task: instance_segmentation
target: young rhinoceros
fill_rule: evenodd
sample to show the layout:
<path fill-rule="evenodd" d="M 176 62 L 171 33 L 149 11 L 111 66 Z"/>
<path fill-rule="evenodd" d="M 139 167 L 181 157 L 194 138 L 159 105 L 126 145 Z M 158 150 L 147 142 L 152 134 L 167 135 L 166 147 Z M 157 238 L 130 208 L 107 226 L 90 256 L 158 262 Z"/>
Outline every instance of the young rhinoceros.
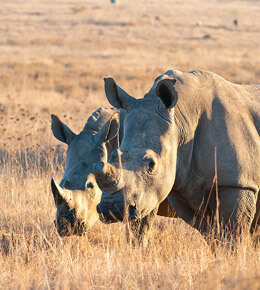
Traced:
<path fill-rule="evenodd" d="M 112 126 L 116 130 L 107 130 L 116 120 L 119 122 L 119 115 L 115 109 L 100 108 L 93 113 L 88 119 L 83 130 L 78 135 L 74 133 L 56 116 L 52 114 L 52 130 L 55 137 L 68 145 L 66 156 L 66 167 L 63 178 L 59 186 L 52 178 L 51 185 L 52 191 L 57 209 L 55 224 L 60 235 L 64 236 L 73 234 L 78 235 L 84 235 L 89 228 L 97 221 L 99 217 L 96 210 L 96 206 L 100 201 L 101 195 L 101 191 L 97 185 L 93 172 L 93 165 L 99 161 L 106 161 L 108 153 L 115 147 L 114 143 L 118 143 L 118 127 Z"/>
<path fill-rule="evenodd" d="M 243 229 L 246 233 L 256 222 L 259 215 L 260 161 L 260 85 L 238 85 L 230 83 L 214 73 L 198 71 L 183 73 L 175 70 L 171 74 L 166 74 L 158 77 L 150 93 L 142 99 L 135 99 L 118 87 L 112 78 L 105 79 L 105 89 L 108 100 L 114 107 L 126 109 L 126 115 L 124 125 L 124 135 L 120 147 L 112 152 L 109 163 L 98 162 L 95 167 L 96 180 L 103 191 L 113 193 L 118 191 L 123 193 L 125 201 L 125 212 L 128 218 L 132 220 L 143 218 L 153 213 L 161 202 L 167 197 L 171 205 L 181 218 L 205 235 L 211 227 L 216 230 L 217 237 L 226 236 L 234 236 Z M 101 215 L 104 207 L 101 199 L 99 207 Z"/>

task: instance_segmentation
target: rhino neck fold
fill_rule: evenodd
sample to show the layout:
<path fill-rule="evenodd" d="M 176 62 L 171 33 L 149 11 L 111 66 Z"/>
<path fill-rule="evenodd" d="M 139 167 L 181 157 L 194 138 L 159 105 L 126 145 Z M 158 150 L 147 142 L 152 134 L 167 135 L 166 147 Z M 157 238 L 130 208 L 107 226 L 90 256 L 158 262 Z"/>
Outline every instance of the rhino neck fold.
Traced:
<path fill-rule="evenodd" d="M 195 73 L 188 73 L 182 74 L 182 81 L 177 87 L 179 98 L 177 104 L 175 107 L 174 119 L 178 134 L 178 145 L 176 169 L 176 176 L 174 186 L 174 190 L 178 190 L 184 187 L 188 180 L 190 171 L 194 169 L 195 164 L 194 163 L 196 151 L 194 149 L 196 137 L 200 132 L 200 127 L 206 119 L 211 119 L 212 102 L 215 96 L 214 89 L 214 76 L 203 72 L 197 72 Z"/>

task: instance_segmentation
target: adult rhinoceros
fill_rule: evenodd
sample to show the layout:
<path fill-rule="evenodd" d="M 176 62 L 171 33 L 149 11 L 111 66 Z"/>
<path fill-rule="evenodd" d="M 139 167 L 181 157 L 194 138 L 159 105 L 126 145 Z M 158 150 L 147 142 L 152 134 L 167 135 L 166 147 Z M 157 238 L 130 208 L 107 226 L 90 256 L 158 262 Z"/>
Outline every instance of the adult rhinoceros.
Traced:
<path fill-rule="evenodd" d="M 118 147 L 118 141 L 120 144 L 123 134 L 124 111 L 121 109 L 120 120 L 117 109 L 100 108 L 93 113 L 89 118 L 82 131 L 78 135 L 74 133 L 56 116 L 52 114 L 52 130 L 55 137 L 68 145 L 66 157 L 66 167 L 63 178 L 59 185 L 52 178 L 51 186 L 57 210 L 55 224 L 60 235 L 62 236 L 74 234 L 79 235 L 84 235 L 87 231 L 98 219 L 98 214 L 96 210 L 96 206 L 100 201 L 101 195 L 101 191 L 97 185 L 93 173 L 93 165 L 99 161 L 106 161 L 112 150 Z M 141 243 L 144 237 L 148 238 L 149 231 L 153 222 L 153 218 L 145 218 L 144 220 L 130 223 L 130 228 L 135 236 Z M 159 215 L 171 217 L 175 214 L 169 205 L 167 201 L 160 205 Z M 114 203 L 120 203 L 121 210 L 119 217 L 123 216 L 124 201 L 123 197 L 120 193 L 115 195 L 113 199 L 109 196 L 109 203 L 112 207 Z M 106 223 L 117 221 L 115 217 L 110 216 L 109 220 L 102 216 L 101 220 Z M 108 195 L 104 194 L 103 199 Z M 119 130 L 119 121 L 121 124 Z M 115 126 L 114 122 L 117 122 Z"/>
<path fill-rule="evenodd" d="M 95 174 L 98 184 L 103 191 L 112 193 L 120 191 L 124 193 L 126 213 L 129 218 L 133 220 L 149 216 L 166 197 L 176 212 L 181 218 L 204 234 L 212 227 L 221 235 L 225 233 L 233 234 L 242 228 L 247 231 L 256 223 L 259 211 L 257 204 L 260 182 L 260 85 L 239 85 L 231 83 L 214 73 L 201 71 L 194 71 L 187 73 L 173 71 L 157 78 L 154 85 L 148 94 L 143 99 L 135 99 L 118 87 L 112 78 L 105 79 L 105 89 L 108 100 L 115 108 L 122 108 L 126 110 L 123 139 L 120 148 L 112 152 L 109 163 L 100 162 L 95 165 Z M 98 207 L 101 214 L 106 205 L 102 200 Z M 113 214 L 117 216 L 117 211 L 115 206 Z"/>

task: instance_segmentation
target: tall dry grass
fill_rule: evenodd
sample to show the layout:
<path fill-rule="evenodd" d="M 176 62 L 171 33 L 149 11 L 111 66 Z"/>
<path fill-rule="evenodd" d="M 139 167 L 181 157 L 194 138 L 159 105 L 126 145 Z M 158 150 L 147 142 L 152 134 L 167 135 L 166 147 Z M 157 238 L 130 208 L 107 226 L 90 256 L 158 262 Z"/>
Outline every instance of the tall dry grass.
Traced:
<path fill-rule="evenodd" d="M 23 1 L 1 1 L 0 10 L 0 137 L 0 264 L 1 268 L 0 287 L 12 289 L 40 288 L 53 289 L 61 288 L 98 289 L 143 289 L 168 288 L 183 289 L 197 288 L 202 289 L 258 289 L 260 285 L 260 266 L 259 247 L 248 240 L 239 244 L 236 253 L 227 246 L 219 247 L 214 255 L 198 233 L 181 221 L 157 217 L 152 231 L 150 248 L 146 250 L 129 246 L 126 242 L 124 224 L 104 225 L 98 221 L 86 237 L 72 237 L 61 239 L 54 228 L 55 208 L 50 189 L 50 177 L 62 178 L 64 167 L 65 146 L 54 139 L 50 130 L 50 114 L 55 113 L 76 132 L 80 131 L 91 112 L 101 106 L 108 106 L 103 90 L 103 76 L 113 76 L 121 86 L 137 97 L 141 97 L 152 85 L 153 78 L 171 68 L 183 70 L 203 69 L 215 71 L 231 81 L 242 83 L 258 83 L 260 78 L 259 45 L 260 22 L 259 18 L 260 6 L 258 1 L 182 1 L 172 0 L 154 1 L 121 1 L 113 6 L 107 0 L 95 1 Z M 238 27 L 233 24 L 234 18 L 238 19 Z"/>
<path fill-rule="evenodd" d="M 47 157 L 43 163 L 40 157 L 32 157 L 28 165 L 28 155 L 20 150 L 19 154 L 2 157 L 1 184 L 1 189 L 0 261 L 1 269 L 0 282 L 1 288 L 47 288 L 112 289 L 122 288 L 127 289 L 145 288 L 150 289 L 160 288 L 167 289 L 173 288 L 178 289 L 197 288 L 201 289 L 232 288 L 258 289 L 260 284 L 259 268 L 260 258 L 259 246 L 254 245 L 250 240 L 243 241 L 234 252 L 227 244 L 218 248 L 213 255 L 209 246 L 198 233 L 180 220 L 157 218 L 152 231 L 150 247 L 146 249 L 132 247 L 126 242 L 124 224 L 103 225 L 99 221 L 86 237 L 59 238 L 52 221 L 55 216 L 55 208 L 51 195 L 49 182 L 52 175 L 57 174 L 58 164 L 52 156 Z M 37 155 L 42 156 L 39 150 Z"/>

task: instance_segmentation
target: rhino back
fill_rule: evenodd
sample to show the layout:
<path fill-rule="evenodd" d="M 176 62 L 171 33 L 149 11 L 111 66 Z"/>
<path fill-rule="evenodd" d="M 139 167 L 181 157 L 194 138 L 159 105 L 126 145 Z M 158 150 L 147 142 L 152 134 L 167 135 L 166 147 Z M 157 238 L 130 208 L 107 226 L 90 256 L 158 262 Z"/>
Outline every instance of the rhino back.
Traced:
<path fill-rule="evenodd" d="M 215 168 L 217 167 L 219 186 L 235 186 L 252 188 L 255 192 L 259 190 L 260 182 L 260 140 L 259 136 L 260 128 L 260 87 L 255 85 L 247 86 L 233 84 L 213 73 L 200 71 L 182 74 L 177 90 L 179 95 L 179 99 L 175 111 L 175 117 L 176 123 L 179 129 L 181 143 L 179 147 L 178 160 L 178 167 L 175 185 L 178 189 L 183 183 L 188 188 L 194 188 L 204 186 L 206 190 L 210 190 L 215 173 Z"/>

